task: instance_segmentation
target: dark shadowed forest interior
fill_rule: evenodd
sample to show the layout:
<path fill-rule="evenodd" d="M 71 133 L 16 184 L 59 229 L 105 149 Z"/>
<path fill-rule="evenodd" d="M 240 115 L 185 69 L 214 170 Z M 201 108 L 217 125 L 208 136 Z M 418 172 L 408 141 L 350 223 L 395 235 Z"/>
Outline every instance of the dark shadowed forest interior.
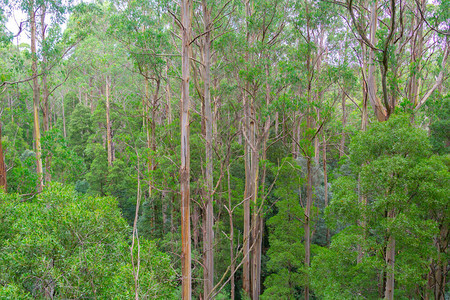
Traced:
<path fill-rule="evenodd" d="M 244 299 L 345 299 L 411 299 L 450 300 L 450 58 L 450 0 L 108 0 L 0 0 L 0 299 Z"/>

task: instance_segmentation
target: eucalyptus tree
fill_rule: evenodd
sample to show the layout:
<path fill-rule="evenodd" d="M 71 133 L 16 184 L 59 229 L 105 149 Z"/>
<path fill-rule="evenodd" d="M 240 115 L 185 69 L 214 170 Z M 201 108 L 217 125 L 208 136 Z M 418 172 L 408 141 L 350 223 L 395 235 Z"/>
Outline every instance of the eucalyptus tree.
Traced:
<path fill-rule="evenodd" d="M 189 118 L 190 104 L 189 86 L 190 76 L 190 63 L 191 43 L 192 39 L 191 35 L 192 25 L 191 14 L 192 16 L 193 2 L 190 0 L 180 0 L 180 7 L 181 21 L 179 25 L 182 39 L 181 51 L 182 65 L 181 64 L 182 73 L 180 107 L 181 154 L 180 175 L 181 211 L 182 254 L 182 296 L 183 300 L 187 300 L 191 299 L 192 292 L 191 255 L 190 212 L 190 144 L 189 140 L 190 130 Z"/>
<path fill-rule="evenodd" d="M 413 109 L 419 109 L 442 82 L 445 71 L 450 46 L 448 38 L 448 24 L 440 17 L 432 16 L 440 26 L 445 28 L 443 32 L 432 26 L 427 20 L 427 9 L 424 1 L 407 2 L 387 1 L 375 1 L 369 6 L 368 2 L 348 0 L 344 4 L 348 10 L 351 22 L 357 33 L 357 37 L 361 42 L 361 47 L 369 50 L 367 86 L 370 102 L 379 121 L 387 120 L 401 101 L 401 97 L 408 99 Z M 424 70 L 424 66 L 435 53 L 428 48 L 442 49 L 441 63 L 439 67 L 440 71 L 436 79 L 428 79 Z M 377 97 L 376 66 L 378 64 L 381 77 L 382 98 Z M 368 19 L 370 31 L 368 37 L 364 19 Z M 399 77 L 404 77 L 405 87 L 401 89 Z M 407 68 L 404 76 L 402 76 L 402 68 Z M 425 85 L 428 90 L 420 91 Z M 425 24 L 429 26 L 424 34 Z M 406 64 L 402 63 L 404 59 L 410 62 Z M 425 82 L 431 82 L 429 87 Z"/>
<path fill-rule="evenodd" d="M 351 171 L 343 174 L 334 183 L 334 196 L 328 211 L 331 223 L 341 226 L 341 232 L 334 237 L 330 248 L 320 253 L 313 261 L 313 285 L 320 296 L 327 298 L 336 293 L 345 298 L 352 298 L 359 294 L 369 298 L 388 298 L 393 296 L 395 291 L 396 297 L 417 297 L 419 293 L 425 295 L 431 290 L 428 279 L 430 259 L 438 256 L 439 249 L 434 246 L 437 234 L 446 222 L 444 214 L 437 218 L 435 214 L 438 206 L 441 211 L 448 211 L 445 204 L 448 200 L 448 173 L 441 157 L 431 156 L 431 147 L 425 131 L 413 126 L 407 116 L 393 116 L 388 122 L 376 123 L 365 132 L 360 132 L 351 140 L 350 151 Z M 331 264 L 338 267 L 325 277 L 320 275 Z M 367 203 L 358 202 L 359 192 L 366 197 Z M 358 244 L 362 249 L 362 257 L 358 259 L 359 254 Z M 395 278 L 395 285 L 389 285 L 390 278 Z M 412 241 L 421 240 L 420 244 Z"/>

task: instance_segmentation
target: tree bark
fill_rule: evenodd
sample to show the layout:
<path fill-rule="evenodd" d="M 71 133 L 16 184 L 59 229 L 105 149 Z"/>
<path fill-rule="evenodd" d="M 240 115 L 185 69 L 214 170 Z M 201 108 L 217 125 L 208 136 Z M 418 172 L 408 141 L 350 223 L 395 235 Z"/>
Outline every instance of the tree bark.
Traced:
<path fill-rule="evenodd" d="M 346 138 L 345 127 L 347 122 L 346 103 L 346 97 L 344 92 L 343 90 L 342 96 L 342 100 L 341 104 L 342 110 L 342 124 L 343 128 L 342 128 L 340 144 L 339 151 L 339 157 L 341 158 L 344 156 L 345 152 L 345 142 Z"/>
<path fill-rule="evenodd" d="M 377 96 L 377 90 L 375 78 L 376 69 L 375 66 L 375 57 L 374 50 L 369 47 L 368 76 L 368 80 L 367 80 L 369 100 L 372 107 L 379 122 L 380 121 L 386 121 L 386 112 L 380 100 Z M 377 13 L 377 0 L 372 3 L 370 21 L 370 41 L 372 45 L 376 45 L 376 38 L 377 20 L 378 22 Z"/>
<path fill-rule="evenodd" d="M 43 55 L 42 66 L 43 72 L 41 80 L 42 84 L 42 103 L 43 125 L 43 130 L 44 134 L 50 130 L 50 123 L 51 117 L 49 106 L 49 92 L 47 78 L 47 58 L 45 54 Z M 46 12 L 46 8 L 44 4 L 41 7 L 41 42 L 43 43 L 46 38 L 45 34 L 46 30 L 45 18 Z M 45 158 L 45 182 L 47 183 L 51 181 L 50 166 L 51 168 L 51 154 L 52 153 L 48 152 Z"/>
<path fill-rule="evenodd" d="M 244 117 L 244 123 L 242 127 L 244 138 L 245 181 L 244 202 L 244 231 L 243 252 L 244 256 L 243 261 L 243 291 L 251 298 L 250 267 L 250 238 L 251 240 L 250 223 L 251 215 L 250 208 L 250 202 L 254 199 L 256 171 L 255 170 L 254 162 L 257 158 L 255 154 L 255 131 L 254 114 L 252 114 L 254 108 L 251 97 L 248 97 L 249 86 L 248 82 L 244 82 L 246 87 L 243 91 Z M 251 43 L 251 35 L 248 20 L 251 16 L 252 12 L 250 0 L 244 1 L 247 20 L 246 39 L 248 49 Z M 247 50 L 244 58 L 247 64 L 249 63 L 250 57 L 248 50 Z"/>
<path fill-rule="evenodd" d="M 110 94 L 109 96 L 110 90 L 110 82 L 109 77 L 110 76 L 106 75 L 106 86 L 105 90 L 106 98 L 106 119 L 107 135 L 106 140 L 107 138 L 107 149 L 108 165 L 111 167 L 113 164 L 112 143 L 112 132 L 111 128 L 110 111 Z"/>
<path fill-rule="evenodd" d="M 0 188 L 2 188 L 6 194 L 7 190 L 7 185 L 6 168 L 4 158 L 2 143 L 2 126 L 0 121 Z"/>
<path fill-rule="evenodd" d="M 214 251 L 213 247 L 214 243 L 213 220 L 213 170 L 213 132 L 213 119 L 211 105 L 211 94 L 210 90 L 211 80 L 211 23 L 210 19 L 211 15 L 211 9 L 208 9 L 206 0 L 202 0 L 204 25 L 203 58 L 204 70 L 203 74 L 204 92 L 204 110 L 205 138 L 206 169 L 205 172 L 206 190 L 205 197 L 205 219 L 204 228 L 205 238 L 203 242 L 204 262 L 204 299 L 208 299 L 214 286 Z"/>
<path fill-rule="evenodd" d="M 395 238 L 391 235 L 390 234 L 386 251 L 386 263 L 387 269 L 385 291 L 385 299 L 389 300 L 393 300 L 394 298 L 394 278 L 395 256 Z"/>
<path fill-rule="evenodd" d="M 230 272 L 231 276 L 230 281 L 230 289 L 231 287 L 230 296 L 230 300 L 234 300 L 235 298 L 235 280 L 234 276 L 235 270 L 234 245 L 234 236 L 233 213 L 231 197 L 231 184 L 230 171 L 230 167 L 228 164 L 227 171 L 228 194 L 228 205 L 229 209 L 228 212 L 229 214 L 230 230 Z"/>
<path fill-rule="evenodd" d="M 36 13 L 34 7 L 34 3 L 31 1 L 29 11 L 30 20 L 31 42 L 31 51 L 32 61 L 31 65 L 33 80 L 33 106 L 34 124 L 35 140 L 36 162 L 36 171 L 38 178 L 38 184 L 37 188 L 40 193 L 43 189 L 44 183 L 41 153 L 41 141 L 39 121 L 39 113 L 40 91 L 38 82 L 36 44 Z"/>
<path fill-rule="evenodd" d="M 323 162 L 324 182 L 324 203 L 325 209 L 328 205 L 328 183 L 327 164 L 327 143 L 326 139 L 325 132 L 326 131 L 322 130 L 323 142 Z M 326 245 L 329 245 L 330 241 L 330 232 L 328 227 L 327 225 L 326 236 Z"/>
<path fill-rule="evenodd" d="M 180 177 L 181 209 L 181 224 L 182 246 L 182 253 L 181 257 L 182 263 L 182 300 L 190 300 L 192 295 L 191 280 L 191 250 L 190 217 L 190 151 L 189 136 L 190 132 L 189 117 L 190 100 L 189 95 L 190 67 L 190 59 L 189 55 L 190 51 L 191 33 L 191 22 L 192 0 L 181 0 L 181 21 L 182 25 L 181 29 L 182 43 L 181 55 L 182 57 L 182 76 L 181 91 L 180 108 L 181 152 Z"/>

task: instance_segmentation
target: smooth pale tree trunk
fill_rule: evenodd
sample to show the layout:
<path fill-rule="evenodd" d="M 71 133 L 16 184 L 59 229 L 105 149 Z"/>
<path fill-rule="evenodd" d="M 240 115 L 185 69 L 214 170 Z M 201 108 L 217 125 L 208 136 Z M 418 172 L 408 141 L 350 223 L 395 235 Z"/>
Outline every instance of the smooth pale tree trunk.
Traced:
<path fill-rule="evenodd" d="M 63 134 L 64 138 L 67 138 L 66 123 L 65 111 L 64 98 L 64 94 L 62 94 L 62 113 L 63 129 Z"/>
<path fill-rule="evenodd" d="M 324 203 L 325 209 L 328 205 L 328 184 L 327 163 L 327 142 L 325 132 L 323 129 L 322 133 L 323 141 L 323 156 L 322 160 L 323 164 L 324 180 Z M 330 239 L 330 232 L 328 227 L 327 225 L 326 236 L 326 244 L 329 245 Z"/>
<path fill-rule="evenodd" d="M 304 262 L 306 275 L 304 290 L 304 299 L 309 300 L 310 292 L 309 274 L 310 262 L 310 256 L 311 254 L 310 249 L 311 245 L 310 218 L 313 196 L 312 186 L 313 182 L 312 166 L 313 160 L 312 154 L 315 153 L 315 148 L 313 153 L 306 153 L 307 165 L 306 204 L 304 210 L 304 240 L 305 258 Z M 306 63 L 308 75 L 307 100 L 308 106 L 306 114 L 306 127 L 308 131 L 313 128 L 314 120 L 313 121 L 312 95 L 312 81 L 314 68 L 312 54 L 311 46 L 308 45 L 311 43 L 310 22 L 309 16 L 306 20 L 307 26 L 307 36 L 308 50 L 307 52 Z M 307 1 L 305 1 L 305 10 L 307 15 L 309 15 L 309 5 Z M 311 134 L 307 134 L 306 137 L 309 143 L 316 144 L 310 139 L 312 138 Z"/>
<path fill-rule="evenodd" d="M 189 137 L 190 133 L 189 114 L 190 99 L 189 94 L 190 68 L 189 59 L 191 36 L 191 22 L 192 0 L 181 0 L 181 19 L 182 27 L 181 29 L 182 43 L 181 55 L 182 59 L 182 78 L 181 91 L 180 108 L 181 152 L 180 177 L 181 209 L 181 224 L 182 246 L 182 253 L 181 257 L 182 265 L 182 300 L 190 300 L 192 295 L 191 272 L 191 250 L 190 217 L 190 150 Z"/>
<path fill-rule="evenodd" d="M 304 261 L 306 272 L 309 273 L 310 261 L 310 247 L 311 243 L 310 224 L 310 217 L 312 202 L 312 169 L 311 171 L 312 158 L 308 156 L 307 159 L 307 180 L 306 195 L 307 193 L 306 205 L 304 215 L 304 239 L 305 257 L 305 261 Z M 309 276 L 307 275 L 307 277 L 304 291 L 305 299 L 309 299 Z"/>
<path fill-rule="evenodd" d="M 347 121 L 346 102 L 346 97 L 344 92 L 343 90 L 342 97 L 341 105 L 342 109 L 342 128 L 340 144 L 339 151 L 339 157 L 341 158 L 344 156 L 345 152 L 345 144 L 346 136 L 345 129 Z"/>
<path fill-rule="evenodd" d="M 0 121 L 0 188 L 2 188 L 6 194 L 7 190 L 7 185 L 6 168 L 4 158 L 2 143 L 2 126 Z"/>
<path fill-rule="evenodd" d="M 254 207 L 252 222 L 252 240 L 253 246 L 252 250 L 251 281 L 252 300 L 259 299 L 261 284 L 261 263 L 262 243 L 263 223 L 263 219 L 260 214 L 257 199 L 257 191 L 255 188 Z M 262 160 L 265 161 L 267 157 L 267 144 L 271 122 L 270 116 L 267 116 L 263 129 L 262 135 L 257 143 L 262 149 Z M 269 65 L 265 64 L 266 83 L 265 81 L 266 88 L 265 93 L 266 106 L 269 107 L 270 101 L 270 95 L 271 89 L 268 79 L 270 75 Z M 262 189 L 261 192 L 262 197 L 261 201 L 265 202 L 264 188 L 266 173 L 266 164 L 262 168 L 262 172 L 260 180 Z M 259 157 L 257 162 L 255 163 L 259 171 Z M 258 179 L 257 175 L 255 186 L 257 186 Z M 268 53 L 266 55 L 267 61 L 269 61 Z"/>
<path fill-rule="evenodd" d="M 92 76 L 89 78 L 89 82 L 90 98 L 90 108 L 91 114 L 93 114 L 95 110 L 94 99 L 94 95 L 93 82 L 94 78 Z"/>
<path fill-rule="evenodd" d="M 230 229 L 230 238 L 229 236 L 230 242 L 230 272 L 231 276 L 230 281 L 230 289 L 231 287 L 230 296 L 230 300 L 234 300 L 235 298 L 235 279 L 234 275 L 235 271 L 234 245 L 234 236 L 233 213 L 231 197 L 231 186 L 230 169 L 230 165 L 228 165 L 227 170 L 228 195 L 228 205 L 229 209 L 228 211 L 229 215 Z"/>
<path fill-rule="evenodd" d="M 374 110 L 376 116 L 379 121 L 386 121 L 386 111 L 377 95 L 377 89 L 375 75 L 376 71 L 375 62 L 375 54 L 373 49 L 369 47 L 368 76 L 367 80 L 369 99 L 371 105 Z M 371 9 L 370 24 L 370 41 L 372 45 L 376 45 L 376 32 L 378 19 L 377 14 L 377 0 L 372 3 Z"/>
<path fill-rule="evenodd" d="M 44 134 L 49 131 L 50 127 L 51 116 L 49 106 L 49 93 L 46 68 L 47 66 L 47 59 L 46 55 L 43 55 L 43 73 L 41 78 L 42 88 L 42 103 L 43 125 L 43 130 Z M 46 11 L 45 5 L 42 5 L 41 8 L 41 42 L 45 41 L 46 37 L 45 35 L 46 27 L 45 21 Z M 45 182 L 47 183 L 51 181 L 50 166 L 51 168 L 51 156 L 49 152 L 45 158 Z"/>
<path fill-rule="evenodd" d="M 113 165 L 112 143 L 112 133 L 110 115 L 110 94 L 109 96 L 110 90 L 110 80 L 108 75 L 106 75 L 106 86 L 105 90 L 106 98 L 106 119 L 107 135 L 106 140 L 107 138 L 107 149 L 108 165 L 111 166 Z"/>
<path fill-rule="evenodd" d="M 166 112 L 167 124 L 171 124 L 172 122 L 172 116 L 171 99 L 170 82 L 168 74 L 169 68 L 169 60 L 167 60 L 166 67 Z"/>
<path fill-rule="evenodd" d="M 204 299 L 208 299 L 214 286 L 214 252 L 213 211 L 213 148 L 213 119 L 211 105 L 211 94 L 210 90 L 211 80 L 211 23 L 210 19 L 211 15 L 211 9 L 208 9 L 206 0 L 202 0 L 204 26 L 203 57 L 204 70 L 203 74 L 204 92 L 204 110 L 205 140 L 206 168 L 205 173 L 206 189 L 204 206 L 205 210 L 204 235 L 203 247 L 204 257 Z"/>
<path fill-rule="evenodd" d="M 38 178 L 38 192 L 42 191 L 44 183 L 41 153 L 41 141 L 39 121 L 39 106 L 40 90 L 38 80 L 37 64 L 36 41 L 36 13 L 34 9 L 34 4 L 33 1 L 30 5 L 29 15 L 30 17 L 31 47 L 31 51 L 32 61 L 31 65 L 33 80 L 33 106 L 34 126 L 35 140 L 36 162 L 36 171 Z"/>
<path fill-rule="evenodd" d="M 149 175 L 148 188 L 148 195 L 150 199 L 153 212 L 151 219 L 152 233 L 154 233 L 156 226 L 156 221 L 157 207 L 153 198 L 152 199 L 154 181 L 153 183 L 153 172 L 156 168 L 155 158 L 154 156 L 156 152 L 156 111 L 159 91 L 161 85 L 161 81 L 158 77 L 156 80 L 156 88 L 151 101 L 151 103 L 149 99 L 149 84 L 148 79 L 149 78 L 145 77 L 145 94 L 146 102 L 145 106 L 146 116 L 146 124 L 147 146 L 148 150 L 147 165 L 147 170 Z"/>
<path fill-rule="evenodd" d="M 257 209 L 258 180 L 259 176 L 259 146 L 257 141 L 256 132 L 257 129 L 256 120 L 255 98 L 247 95 L 250 85 L 246 80 L 246 88 L 243 92 L 244 98 L 244 122 L 243 130 L 245 138 L 244 144 L 245 146 L 244 156 L 246 171 L 246 182 L 244 196 L 244 241 L 243 282 L 243 288 L 246 294 L 253 299 L 255 294 L 252 294 L 252 285 L 251 276 L 252 268 L 250 265 L 250 244 L 256 244 L 258 240 L 251 240 L 256 238 L 260 226 L 256 212 L 251 217 L 251 202 L 253 205 L 253 210 Z M 254 36 L 250 31 L 249 20 L 253 13 L 253 2 L 250 0 L 244 1 L 247 20 L 246 39 L 247 47 L 251 47 L 254 40 Z M 247 50 L 244 58 L 247 65 L 250 63 L 250 54 Z M 251 218 L 253 219 L 252 229 L 250 226 Z M 255 264 L 254 268 L 258 268 Z M 254 274 L 257 274 L 256 269 Z"/>

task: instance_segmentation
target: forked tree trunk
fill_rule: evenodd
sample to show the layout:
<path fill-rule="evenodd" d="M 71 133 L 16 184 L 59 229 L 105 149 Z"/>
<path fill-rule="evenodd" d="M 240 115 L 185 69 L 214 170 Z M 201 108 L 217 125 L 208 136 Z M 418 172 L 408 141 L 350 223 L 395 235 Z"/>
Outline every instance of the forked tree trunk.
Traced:
<path fill-rule="evenodd" d="M 182 265 L 182 300 L 190 300 L 192 295 L 191 282 L 191 253 L 190 214 L 190 150 L 189 137 L 190 133 L 189 116 L 189 107 L 190 105 L 189 92 L 190 70 L 189 59 L 191 36 L 191 22 L 192 0 L 181 0 L 181 20 L 182 26 L 181 30 L 182 42 L 182 48 L 181 52 L 182 60 L 182 79 L 181 90 L 180 109 L 181 117 L 180 115 L 181 147 L 180 182 L 181 204 L 181 224 L 182 246 L 182 253 L 181 257 Z"/>
<path fill-rule="evenodd" d="M 36 162 L 36 171 L 38 178 L 38 192 L 41 192 L 43 189 L 44 183 L 41 153 L 41 141 L 39 121 L 39 102 L 40 92 L 38 80 L 37 65 L 36 40 L 36 13 L 34 9 L 34 5 L 33 1 L 30 5 L 29 13 L 30 19 L 31 43 L 31 50 L 32 62 L 31 66 L 33 79 L 33 108 L 34 124 L 35 140 Z"/>
<path fill-rule="evenodd" d="M 369 100 L 374 111 L 378 121 L 386 121 L 386 111 L 377 95 L 377 90 L 375 76 L 376 71 L 375 62 L 375 54 L 373 49 L 369 47 L 368 52 L 369 50 L 368 73 L 368 77 L 367 81 L 368 87 Z M 372 3 L 371 9 L 370 24 L 370 41 L 372 45 L 376 45 L 376 38 L 377 20 L 378 22 L 377 13 L 377 0 Z"/>

